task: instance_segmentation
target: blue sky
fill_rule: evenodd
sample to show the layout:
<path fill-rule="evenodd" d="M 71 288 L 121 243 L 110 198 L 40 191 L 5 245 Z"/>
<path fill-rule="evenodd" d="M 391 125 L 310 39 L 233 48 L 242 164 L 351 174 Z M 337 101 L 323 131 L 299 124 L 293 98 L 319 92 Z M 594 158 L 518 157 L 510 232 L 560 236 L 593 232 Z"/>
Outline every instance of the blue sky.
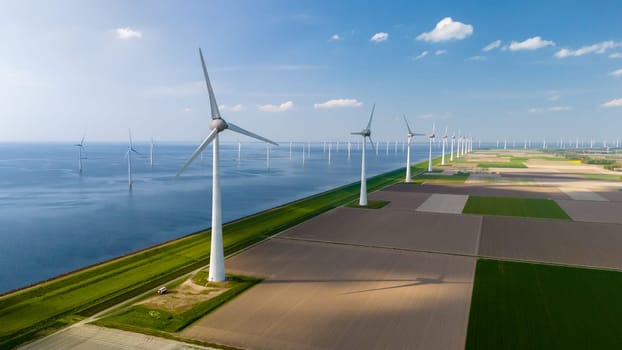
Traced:
<path fill-rule="evenodd" d="M 405 132 L 401 116 L 405 113 L 418 131 L 429 131 L 435 122 L 438 129 L 462 130 L 487 140 L 503 139 L 622 138 L 622 32 L 619 25 L 622 14 L 621 1 L 469 1 L 364 3 L 357 1 L 25 1 L 3 0 L 0 5 L 0 141 L 74 141 L 86 134 L 89 141 L 124 141 L 129 127 L 137 139 L 199 142 L 208 133 L 209 103 L 202 76 L 197 47 L 202 47 L 224 119 L 276 140 L 350 140 L 349 132 L 363 129 L 374 101 L 377 105 L 372 133 L 376 140 L 403 139 Z M 238 136 L 229 134 L 224 140 L 238 140 Z"/>

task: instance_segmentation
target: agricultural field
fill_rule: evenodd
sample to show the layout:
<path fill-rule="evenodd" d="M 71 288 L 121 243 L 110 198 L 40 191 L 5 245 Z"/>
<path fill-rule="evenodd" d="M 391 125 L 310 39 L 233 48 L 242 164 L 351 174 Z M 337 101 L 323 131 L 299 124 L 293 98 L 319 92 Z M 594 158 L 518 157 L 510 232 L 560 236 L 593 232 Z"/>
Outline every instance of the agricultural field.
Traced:
<path fill-rule="evenodd" d="M 622 272 L 558 266 L 482 259 L 477 263 L 468 330 L 466 349 L 622 349 L 622 295 Z"/>
<path fill-rule="evenodd" d="M 469 214 L 496 215 L 525 217 L 542 218 L 550 218 L 555 219 L 570 220 L 570 218 L 559 206 L 555 201 L 548 199 L 520 198 L 501 197 L 469 196 L 462 213 Z"/>

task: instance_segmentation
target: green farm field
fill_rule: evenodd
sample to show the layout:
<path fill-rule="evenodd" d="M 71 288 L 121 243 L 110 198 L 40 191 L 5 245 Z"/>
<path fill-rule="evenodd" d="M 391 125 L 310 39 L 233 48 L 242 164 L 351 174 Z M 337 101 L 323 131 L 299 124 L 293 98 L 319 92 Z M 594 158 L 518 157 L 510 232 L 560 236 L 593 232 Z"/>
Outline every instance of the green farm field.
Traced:
<path fill-rule="evenodd" d="M 481 259 L 477 263 L 466 346 L 467 350 L 506 349 L 622 349 L 622 272 L 558 266 Z"/>
<path fill-rule="evenodd" d="M 571 219 L 555 201 L 548 199 L 518 198 L 500 197 L 469 196 L 462 213 L 469 214 L 496 215 L 509 216 L 558 219 L 567 220 Z"/>

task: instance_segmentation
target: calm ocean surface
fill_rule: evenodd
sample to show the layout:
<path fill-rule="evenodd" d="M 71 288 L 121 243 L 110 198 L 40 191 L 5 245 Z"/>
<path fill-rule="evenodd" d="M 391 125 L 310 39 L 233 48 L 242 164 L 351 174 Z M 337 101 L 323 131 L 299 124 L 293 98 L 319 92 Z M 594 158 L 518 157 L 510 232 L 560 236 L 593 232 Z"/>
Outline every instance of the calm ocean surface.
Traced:
<path fill-rule="evenodd" d="M 211 146 L 205 151 L 203 161 L 198 158 L 180 178 L 174 176 L 191 154 L 196 145 L 156 144 L 154 148 L 154 167 L 149 166 L 149 144 L 137 144 L 133 147 L 143 154 L 133 156 L 133 190 L 129 192 L 127 184 L 127 162 L 124 158 L 127 146 L 123 144 L 85 144 L 84 174 L 79 175 L 77 168 L 77 146 L 57 144 L 0 144 L 0 293 L 17 288 L 209 227 L 211 223 Z M 351 159 L 347 159 L 346 144 L 341 143 L 338 153 L 333 142 L 330 165 L 322 143 L 312 143 L 310 157 L 302 165 L 302 144 L 294 143 L 291 161 L 288 142 L 270 149 L 270 168 L 266 163 L 266 146 L 258 143 L 242 143 L 241 160 L 237 161 L 238 143 L 221 143 L 221 174 L 223 217 L 225 222 L 358 180 L 360 176 L 360 151 L 353 143 Z M 400 142 L 397 153 L 392 142 L 387 155 L 385 142 L 380 144 L 378 155 L 367 148 L 367 174 L 371 176 L 404 166 L 405 156 Z M 427 159 L 427 144 L 418 143 L 413 146 L 412 163 Z M 440 148 L 435 148 L 433 156 L 440 155 Z"/>

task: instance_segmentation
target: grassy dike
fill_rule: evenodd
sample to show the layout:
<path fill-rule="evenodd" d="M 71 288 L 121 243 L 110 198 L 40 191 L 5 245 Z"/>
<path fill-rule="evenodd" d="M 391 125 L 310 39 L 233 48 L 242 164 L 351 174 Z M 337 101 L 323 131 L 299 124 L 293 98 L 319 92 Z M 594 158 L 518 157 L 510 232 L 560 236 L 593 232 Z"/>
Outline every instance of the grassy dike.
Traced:
<path fill-rule="evenodd" d="M 0 348 L 10 348 L 52 332 L 147 291 L 175 278 L 206 265 L 209 261 L 210 242 L 209 238 L 210 230 L 205 230 L 154 247 L 65 275 L 0 297 Z M 346 204 L 358 197 L 360 184 L 356 182 L 227 223 L 223 228 L 223 242 L 226 255 L 230 254 L 329 210 Z M 374 191 L 403 180 L 404 172 L 402 168 L 367 179 L 368 192 Z M 421 174 L 427 166 L 427 160 L 413 166 L 413 175 Z"/>

